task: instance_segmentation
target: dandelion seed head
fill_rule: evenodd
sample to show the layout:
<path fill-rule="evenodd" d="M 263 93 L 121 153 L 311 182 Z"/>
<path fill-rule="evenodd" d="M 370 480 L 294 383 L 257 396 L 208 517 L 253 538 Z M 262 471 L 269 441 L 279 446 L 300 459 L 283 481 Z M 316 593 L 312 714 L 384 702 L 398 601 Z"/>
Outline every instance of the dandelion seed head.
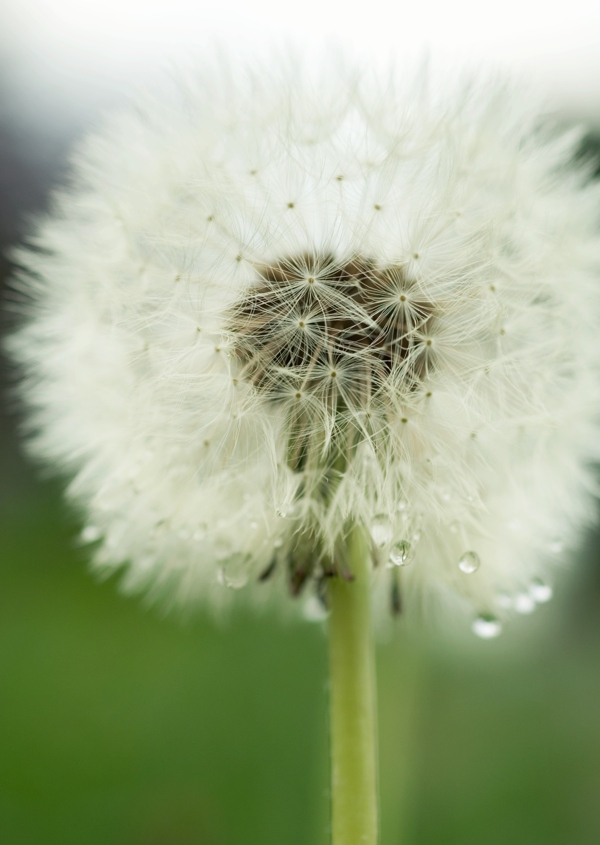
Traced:
<path fill-rule="evenodd" d="M 56 196 L 52 213 L 40 222 L 29 246 L 17 251 L 25 317 L 10 350 L 26 373 L 21 392 L 30 409 L 31 449 L 70 477 L 68 493 L 85 517 L 94 564 L 99 571 L 122 570 L 125 589 L 175 604 L 219 607 L 235 601 L 289 603 L 289 594 L 321 597 L 340 540 L 355 522 L 373 537 L 373 593 L 378 615 L 409 611 L 435 595 L 480 619 L 513 613 L 514 600 L 498 605 L 497 595 L 528 595 L 530 583 L 546 583 L 594 509 L 590 466 L 598 456 L 600 394 L 598 188 L 575 157 L 579 136 L 553 128 L 518 87 L 486 81 L 424 85 L 420 75 L 389 81 L 345 67 L 311 70 L 300 65 L 273 72 L 271 67 L 185 72 L 167 95 L 143 98 L 82 144 L 74 160 L 71 186 Z M 410 549 L 410 564 L 401 571 L 388 564 L 396 549 Z M 477 557 L 479 567 L 458 567 L 466 552 Z"/>

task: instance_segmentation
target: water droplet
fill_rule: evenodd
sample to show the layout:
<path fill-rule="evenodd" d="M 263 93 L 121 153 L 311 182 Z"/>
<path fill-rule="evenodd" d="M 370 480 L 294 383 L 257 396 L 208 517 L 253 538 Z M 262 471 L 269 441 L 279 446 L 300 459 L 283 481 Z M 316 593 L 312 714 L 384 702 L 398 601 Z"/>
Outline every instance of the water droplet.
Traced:
<path fill-rule="evenodd" d="M 400 512 L 406 511 L 408 507 L 408 503 L 406 501 L 402 500 L 398 503 L 397 508 L 397 510 Z"/>
<path fill-rule="evenodd" d="M 466 574 L 471 574 L 477 571 L 480 565 L 480 559 L 477 553 L 473 551 L 466 551 L 461 557 L 458 563 L 459 569 Z"/>
<path fill-rule="evenodd" d="M 422 534 L 420 530 L 416 528 L 412 535 L 412 542 L 414 545 L 418 544 L 421 538 Z"/>
<path fill-rule="evenodd" d="M 409 542 L 404 540 L 394 544 L 390 550 L 389 561 L 388 565 L 392 567 L 397 566 L 405 566 L 410 562 L 409 558 L 410 556 L 411 546 Z"/>
<path fill-rule="evenodd" d="M 231 589 L 241 589 L 248 583 L 248 575 L 244 572 L 237 572 L 220 566 L 217 572 L 217 579 L 218 583 Z"/>
<path fill-rule="evenodd" d="M 377 547 L 382 548 L 392 540 L 392 528 L 389 518 L 384 514 L 380 514 L 375 516 L 371 525 L 371 535 L 374 542 Z"/>
<path fill-rule="evenodd" d="M 273 543 L 273 547 L 274 549 L 278 549 L 282 547 L 283 543 L 283 538 L 279 537 L 275 539 Z"/>
<path fill-rule="evenodd" d="M 551 586 L 545 583 L 540 579 L 536 578 L 530 583 L 529 592 L 530 595 L 536 603 L 544 603 L 549 601 L 553 595 L 553 590 Z"/>
<path fill-rule="evenodd" d="M 82 542 L 87 543 L 92 543 L 96 541 L 100 538 L 101 534 L 100 529 L 96 526 L 92 525 L 88 525 L 83 528 L 80 537 Z"/>
<path fill-rule="evenodd" d="M 560 554 L 564 549 L 564 545 L 563 541 L 559 538 L 554 538 L 548 545 L 548 550 L 555 554 Z"/>
<path fill-rule="evenodd" d="M 516 612 L 522 614 L 531 614 L 535 609 L 536 603 L 532 596 L 528 593 L 522 592 L 515 595 L 513 602 L 513 605 Z"/>
<path fill-rule="evenodd" d="M 500 621 L 493 614 L 481 614 L 472 622 L 472 631 L 479 637 L 483 639 L 489 639 L 497 637 L 502 632 L 502 626 Z"/>
<path fill-rule="evenodd" d="M 310 596 L 305 602 L 303 606 L 303 615 L 306 620 L 312 622 L 322 622 L 328 617 L 329 613 L 321 600 L 315 596 Z"/>

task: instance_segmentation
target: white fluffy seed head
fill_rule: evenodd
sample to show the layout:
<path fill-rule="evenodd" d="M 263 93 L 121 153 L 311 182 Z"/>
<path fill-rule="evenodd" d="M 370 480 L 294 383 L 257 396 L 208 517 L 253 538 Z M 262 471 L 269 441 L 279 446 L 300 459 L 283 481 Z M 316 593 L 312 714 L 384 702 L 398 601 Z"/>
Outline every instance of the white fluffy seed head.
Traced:
<path fill-rule="evenodd" d="M 70 474 L 69 494 L 87 516 L 82 540 L 94 543 L 94 565 L 104 571 L 124 566 L 124 588 L 180 604 L 222 605 L 238 594 L 259 602 L 280 594 L 319 594 L 337 543 L 355 522 L 373 538 L 374 599 L 382 614 L 400 608 L 399 566 L 405 608 L 421 605 L 420 596 L 454 597 L 479 617 L 486 634 L 538 583 L 593 512 L 591 462 L 598 458 L 600 393 L 599 192 L 583 165 L 572 164 L 579 137 L 552 129 L 517 88 L 496 83 L 444 85 L 434 97 L 420 78 L 392 83 L 362 76 L 347 67 L 311 74 L 306 68 L 194 72 L 161 95 L 143 101 L 81 145 L 69 188 L 56 196 L 52 215 L 41 222 L 29 248 L 18 251 L 27 316 L 11 350 L 26 372 L 22 390 L 29 406 L 34 452 Z"/>

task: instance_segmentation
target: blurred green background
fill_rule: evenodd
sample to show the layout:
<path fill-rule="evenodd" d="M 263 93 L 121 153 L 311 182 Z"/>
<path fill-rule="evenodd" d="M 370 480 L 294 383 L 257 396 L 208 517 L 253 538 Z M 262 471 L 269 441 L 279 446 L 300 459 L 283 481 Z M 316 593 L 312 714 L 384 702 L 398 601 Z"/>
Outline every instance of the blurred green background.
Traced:
<path fill-rule="evenodd" d="M 284 625 L 278 620 L 240 615 L 221 625 L 202 617 L 186 625 L 144 609 L 139 602 L 121 597 L 114 582 L 96 584 L 74 539 L 80 527 L 63 503 L 58 483 L 39 480 L 20 456 L 15 431 L 16 415 L 5 390 L 0 429 L 0 840 L 10 845 L 326 845 L 328 840 L 326 642 L 321 625 Z M 557 584 L 558 598 L 530 618 L 516 619 L 498 641 L 450 642 L 423 631 L 406 631 L 400 621 L 395 637 L 378 649 L 383 845 L 598 845 L 600 836 L 600 533 L 587 534 L 572 573 Z M 7 51 L 0 58 L 0 240 L 3 248 L 27 232 L 29 214 L 44 208 L 49 188 L 61 180 L 71 140 L 94 122 L 100 106 L 113 100 L 115 91 L 78 99 L 43 82 L 47 68 L 36 55 Z M 5 385 L 13 378 L 6 363 L 1 371 Z M 0 269 L 3 279 L 11 268 L 2 256 Z"/>
<path fill-rule="evenodd" d="M 60 503 L 60 491 L 52 484 L 26 485 L 21 478 L 21 491 L 10 496 L 5 482 L 0 531 L 0 841 L 16 845 L 160 845 L 326 844 L 328 819 L 327 780 L 326 640 L 321 625 L 282 625 L 278 620 L 239 616 L 222 626 L 202 618 L 186 625 L 160 617 L 118 594 L 114 583 L 95 584 L 72 540 L 77 528 Z M 382 804 L 382 845 L 505 845 L 596 845 L 600 839 L 600 628 L 597 552 L 600 537 L 591 536 L 573 579 L 558 585 L 562 600 L 512 624 L 498 641 L 449 644 L 401 629 L 378 652 Z"/>

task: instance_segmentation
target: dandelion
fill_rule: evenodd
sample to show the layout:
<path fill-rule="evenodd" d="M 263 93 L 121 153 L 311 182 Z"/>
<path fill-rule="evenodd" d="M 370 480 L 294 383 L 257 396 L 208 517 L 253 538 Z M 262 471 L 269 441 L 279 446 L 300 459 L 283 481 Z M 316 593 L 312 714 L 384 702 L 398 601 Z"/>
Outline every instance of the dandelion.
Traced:
<path fill-rule="evenodd" d="M 421 78 L 385 82 L 349 69 L 296 69 L 190 73 L 165 94 L 143 100 L 83 143 L 76 155 L 70 187 L 55 196 L 53 210 L 18 256 L 26 320 L 12 342 L 12 354 L 26 372 L 21 391 L 29 407 L 32 451 L 70 476 L 68 494 L 87 519 L 80 539 L 92 545 L 93 565 L 100 573 L 123 569 L 123 588 L 171 605 L 221 607 L 239 601 L 301 608 L 307 618 L 320 619 L 330 610 L 335 844 L 375 843 L 376 826 L 370 614 L 379 627 L 402 609 L 429 607 L 434 616 L 451 607 L 483 638 L 495 637 L 511 614 L 529 612 L 552 596 L 551 575 L 594 510 L 591 463 L 598 458 L 600 393 L 598 191 L 584 163 L 573 164 L 580 135 L 554 128 L 516 87 L 495 82 L 443 84 L 432 95 Z"/>

